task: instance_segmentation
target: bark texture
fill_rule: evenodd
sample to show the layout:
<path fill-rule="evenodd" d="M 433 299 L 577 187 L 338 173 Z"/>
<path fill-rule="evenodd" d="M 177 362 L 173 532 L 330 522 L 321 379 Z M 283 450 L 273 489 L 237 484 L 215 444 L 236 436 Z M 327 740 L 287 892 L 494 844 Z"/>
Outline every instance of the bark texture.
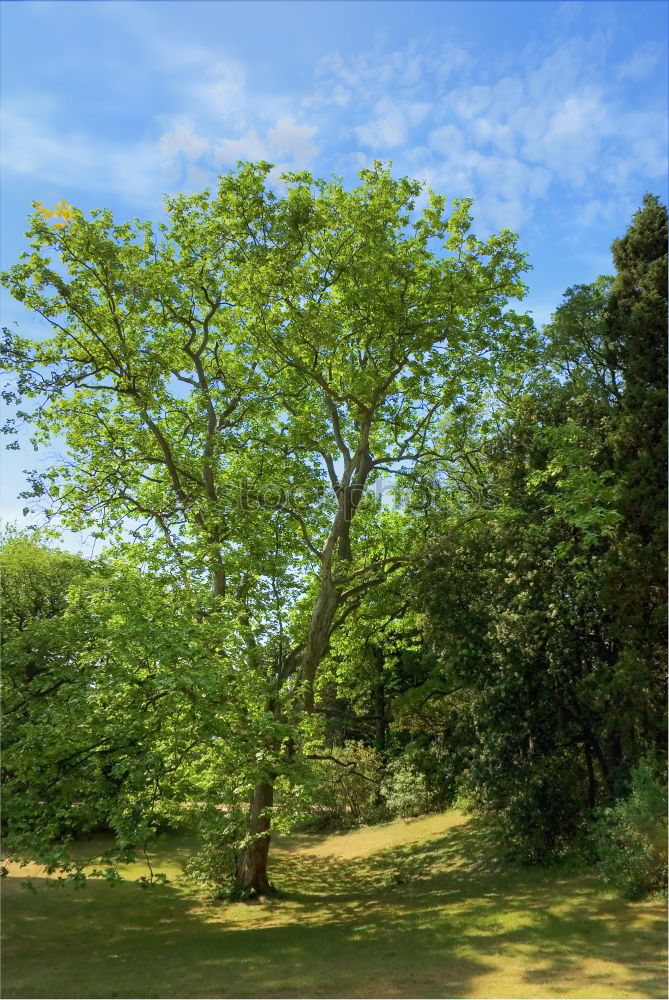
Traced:
<path fill-rule="evenodd" d="M 252 839 L 250 843 L 240 851 L 237 867 L 236 892 L 267 894 L 272 891 L 267 872 L 267 864 L 270 842 L 270 818 L 263 812 L 273 805 L 273 785 L 268 781 L 255 786 L 251 800 L 249 814 L 248 834 Z"/>

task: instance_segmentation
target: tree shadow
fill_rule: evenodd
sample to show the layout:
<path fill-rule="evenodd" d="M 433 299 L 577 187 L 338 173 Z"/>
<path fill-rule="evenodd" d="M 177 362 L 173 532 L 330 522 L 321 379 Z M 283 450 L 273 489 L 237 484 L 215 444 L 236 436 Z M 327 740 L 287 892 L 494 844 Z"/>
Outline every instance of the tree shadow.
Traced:
<path fill-rule="evenodd" d="M 81 892 L 47 889 L 35 896 L 8 892 L 3 997 L 277 997 L 368 997 L 565 996 L 571 991 L 581 996 L 661 996 L 664 982 L 658 956 L 665 943 L 661 908 L 651 921 L 648 909 L 606 896 L 593 878 L 507 865 L 496 856 L 490 834 L 473 820 L 431 840 L 357 857 L 343 857 L 323 852 L 332 841 L 324 837 L 289 842 L 274 853 L 271 874 L 281 891 L 280 897 L 248 905 L 208 906 L 177 884 L 144 890 L 132 883 L 114 887 L 94 882 Z M 498 976 L 497 992 L 477 993 L 486 976 Z M 625 990 L 616 994 L 610 979 L 614 964 Z"/>
<path fill-rule="evenodd" d="M 445 836 L 355 859 L 302 853 L 299 874 L 291 866 L 290 857 L 274 859 L 288 898 L 308 908 L 310 903 L 324 899 L 330 922 L 370 920 L 365 933 L 372 936 L 381 924 L 385 933 L 405 933 L 408 927 L 439 917 L 442 943 L 444 932 L 460 944 L 468 939 L 474 944 L 477 958 L 486 965 L 486 959 L 510 950 L 522 951 L 529 967 L 522 973 L 525 984 L 551 987 L 552 991 L 567 981 L 600 988 L 609 996 L 610 983 L 601 965 L 609 962 L 627 968 L 626 989 L 648 997 L 665 996 L 665 966 L 662 960 L 666 936 L 666 918 L 658 905 L 655 919 L 648 920 L 648 911 L 605 892 L 596 876 L 550 868 L 530 868 L 508 862 L 496 854 L 494 834 L 474 818 L 465 826 L 453 828 Z"/>

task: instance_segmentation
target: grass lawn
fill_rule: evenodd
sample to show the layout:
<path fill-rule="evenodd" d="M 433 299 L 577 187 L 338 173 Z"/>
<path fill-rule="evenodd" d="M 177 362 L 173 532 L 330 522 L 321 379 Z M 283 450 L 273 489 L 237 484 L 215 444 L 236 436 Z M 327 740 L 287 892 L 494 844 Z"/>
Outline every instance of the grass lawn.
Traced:
<path fill-rule="evenodd" d="M 628 903 L 605 891 L 594 877 L 511 867 L 496 861 L 494 849 L 476 820 L 453 812 L 334 835 L 300 835 L 273 843 L 272 880 L 284 891 L 280 899 L 252 904 L 218 905 L 209 903 L 182 880 L 181 869 L 190 852 L 188 845 L 173 838 L 159 842 L 151 857 L 155 869 L 169 874 L 171 883 L 146 890 L 131 882 L 115 886 L 93 880 L 82 890 L 48 886 L 37 869 L 14 869 L 4 883 L 3 997 L 11 998 L 225 998 L 305 997 L 666 998 L 666 913 L 662 903 Z M 40 891 L 32 895 L 19 885 L 29 876 Z M 137 864 L 134 875 L 147 873 Z"/>

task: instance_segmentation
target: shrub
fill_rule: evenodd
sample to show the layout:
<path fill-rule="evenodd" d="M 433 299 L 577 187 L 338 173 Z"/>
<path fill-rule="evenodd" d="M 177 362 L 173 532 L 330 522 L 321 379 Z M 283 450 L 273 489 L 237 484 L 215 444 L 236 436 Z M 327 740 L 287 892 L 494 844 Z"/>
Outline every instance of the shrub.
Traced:
<path fill-rule="evenodd" d="M 316 760 L 313 765 L 319 782 L 318 807 L 319 811 L 317 824 L 321 827 L 343 828 L 358 824 L 375 822 L 383 818 L 383 808 L 380 794 L 382 765 L 378 752 L 358 741 L 349 741 L 331 751 L 332 760 Z"/>
<path fill-rule="evenodd" d="M 436 799 L 435 793 L 430 790 L 426 774 L 420 768 L 413 752 L 409 750 L 389 763 L 381 790 L 388 809 L 392 816 L 402 818 L 416 816 L 429 811 L 434 807 Z"/>
<path fill-rule="evenodd" d="M 617 802 L 613 807 L 602 811 L 595 827 L 595 841 L 600 861 L 600 869 L 605 880 L 631 899 L 638 899 L 652 892 L 666 891 L 667 879 L 667 785 L 658 777 L 658 766 L 651 755 L 644 757 L 631 774 L 631 789 L 628 797 Z"/>
<path fill-rule="evenodd" d="M 188 878 L 209 890 L 215 899 L 226 899 L 231 897 L 235 887 L 240 839 L 243 835 L 240 815 L 232 814 L 226 817 L 222 817 L 212 825 L 205 827 L 201 836 L 201 844 L 199 852 L 186 863 L 185 871 Z"/>
<path fill-rule="evenodd" d="M 574 849 L 587 825 L 587 812 L 583 786 L 583 776 L 576 761 L 567 754 L 528 757 L 512 737 L 504 739 L 499 737 L 475 753 L 461 790 L 473 801 L 495 828 L 503 849 L 509 857 L 529 865 L 545 865 L 560 861 Z"/>

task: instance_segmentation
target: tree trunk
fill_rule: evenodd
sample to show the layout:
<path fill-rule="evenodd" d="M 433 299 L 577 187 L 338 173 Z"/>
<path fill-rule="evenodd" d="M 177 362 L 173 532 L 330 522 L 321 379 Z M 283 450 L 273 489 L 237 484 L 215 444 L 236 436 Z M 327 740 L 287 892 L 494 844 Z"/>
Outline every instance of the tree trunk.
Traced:
<path fill-rule="evenodd" d="M 587 769 L 588 781 L 588 789 L 587 796 L 588 808 L 591 812 L 596 804 L 596 799 L 597 787 L 593 764 L 592 753 L 592 749 L 589 741 L 586 736 L 584 743 L 584 749 Z"/>
<path fill-rule="evenodd" d="M 338 604 L 338 594 L 328 569 L 328 575 L 324 576 L 312 616 L 302 661 L 302 675 L 306 683 L 304 694 L 304 704 L 307 711 L 312 712 L 314 703 L 313 684 L 315 675 L 318 667 L 327 649 L 330 637 L 332 625 Z"/>
<path fill-rule="evenodd" d="M 317 670 L 327 650 L 340 598 L 340 589 L 333 578 L 333 565 L 337 549 L 340 561 L 347 563 L 351 561 L 350 531 L 352 522 L 363 495 L 365 484 L 372 468 L 372 459 L 368 450 L 369 422 L 360 432 L 361 441 L 353 461 L 347 456 L 347 466 L 341 481 L 351 482 L 339 490 L 339 504 L 329 535 L 321 554 L 320 577 L 321 583 L 312 614 L 302 659 L 301 672 L 304 686 L 304 707 L 307 712 L 313 711 L 314 703 L 313 685 Z M 355 477 L 350 481 L 352 473 Z"/>
<path fill-rule="evenodd" d="M 264 813 L 273 805 L 273 784 L 265 781 L 254 788 L 250 805 L 248 831 L 250 843 L 240 851 L 237 865 L 236 892 L 243 895 L 270 894 L 272 890 L 267 873 L 267 864 L 270 842 L 270 817 Z"/>
<path fill-rule="evenodd" d="M 376 673 L 375 683 L 372 690 L 374 710 L 375 740 L 375 747 L 381 756 L 384 766 L 386 762 L 386 751 L 388 723 L 386 697 L 383 671 L 385 660 L 383 648 L 374 642 L 371 647 Z"/>

